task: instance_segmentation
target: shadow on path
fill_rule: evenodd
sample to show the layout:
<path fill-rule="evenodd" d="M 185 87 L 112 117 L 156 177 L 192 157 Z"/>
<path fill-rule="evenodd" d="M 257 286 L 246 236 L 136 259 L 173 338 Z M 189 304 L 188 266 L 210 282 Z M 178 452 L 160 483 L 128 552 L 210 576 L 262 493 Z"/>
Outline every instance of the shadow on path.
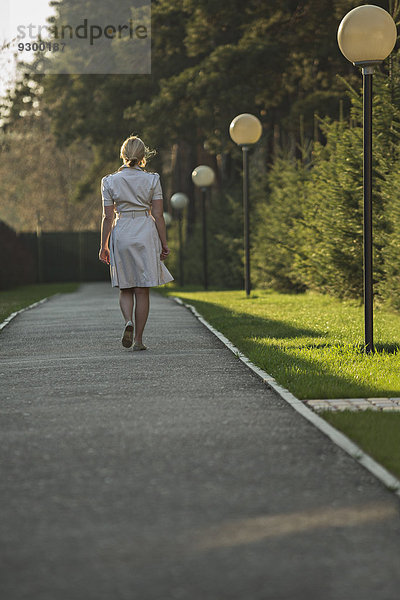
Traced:
<path fill-rule="evenodd" d="M 300 350 L 334 350 L 339 361 L 351 360 L 356 354 L 356 360 L 360 360 L 364 354 L 364 346 L 360 344 L 333 344 L 328 341 L 314 342 L 313 339 L 327 338 L 326 333 L 317 329 L 298 327 L 266 317 L 261 317 L 228 309 L 212 302 L 185 300 L 188 304 L 193 304 L 206 320 L 210 320 L 213 326 L 229 338 L 232 343 L 236 346 L 258 366 L 264 369 L 280 383 L 300 399 L 322 398 L 383 397 L 400 397 L 400 388 L 388 385 L 384 387 L 375 385 L 372 381 L 369 385 L 357 380 L 357 371 L 353 377 L 333 371 L 327 362 L 323 362 L 312 357 L 299 356 L 296 352 Z M 386 354 L 397 354 L 400 346 L 396 344 L 381 344 L 376 344 L 377 353 Z M 290 345 L 285 348 L 280 340 L 291 340 Z M 374 360 L 374 355 L 365 356 L 365 360 Z M 312 380 L 313 390 L 308 391 L 310 378 Z M 299 344 L 294 343 L 297 339 Z"/>

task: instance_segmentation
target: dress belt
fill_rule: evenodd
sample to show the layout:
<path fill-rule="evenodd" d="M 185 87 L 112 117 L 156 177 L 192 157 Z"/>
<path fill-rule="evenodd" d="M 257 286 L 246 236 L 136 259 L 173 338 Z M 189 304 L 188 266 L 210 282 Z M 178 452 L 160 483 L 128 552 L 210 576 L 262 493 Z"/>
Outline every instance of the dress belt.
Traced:
<path fill-rule="evenodd" d="M 134 218 L 137 216 L 148 216 L 150 210 L 146 209 L 131 209 L 133 210 L 121 211 L 117 213 L 119 218 L 126 217 Z"/>

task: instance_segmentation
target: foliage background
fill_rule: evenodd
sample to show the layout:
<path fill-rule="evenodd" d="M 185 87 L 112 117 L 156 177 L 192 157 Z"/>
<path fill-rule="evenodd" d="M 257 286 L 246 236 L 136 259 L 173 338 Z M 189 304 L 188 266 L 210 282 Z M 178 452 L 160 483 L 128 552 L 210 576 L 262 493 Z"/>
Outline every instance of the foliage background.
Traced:
<path fill-rule="evenodd" d="M 345 14 L 360 3 L 347 0 L 251 0 L 247 2 L 207 0 L 152 0 L 152 75 L 38 75 L 22 63 L 18 84 L 9 91 L 1 106 L 0 169 L 4 189 L 0 202 L 0 219 L 18 231 L 34 231 L 38 225 L 45 231 L 99 229 L 101 205 L 99 190 L 101 176 L 119 168 L 119 147 L 127 135 L 134 131 L 159 152 L 148 167 L 161 173 L 166 209 L 172 212 L 169 199 L 175 191 L 185 191 L 190 200 L 184 219 L 185 282 L 200 283 L 202 270 L 200 198 L 191 181 L 191 172 L 197 164 L 209 164 L 218 175 L 208 203 L 210 284 L 221 287 L 243 286 L 241 153 L 229 138 L 229 122 L 242 111 L 256 114 L 263 124 L 263 137 L 250 154 L 252 270 L 254 285 L 296 292 L 312 289 L 335 295 L 362 299 L 362 138 L 360 73 L 341 55 L 336 42 L 337 27 Z M 399 189 L 400 169 L 398 146 L 400 97 L 399 53 L 396 49 L 375 76 L 374 117 L 374 275 L 377 300 L 400 309 L 399 219 L 400 207 Z M 173 251 L 168 267 L 177 274 L 177 218 L 168 230 Z M 398 0 L 375 2 L 399 20 Z M 77 3 L 67 0 L 53 2 L 59 13 L 76 9 Z M 78 2 L 80 12 L 90 14 L 97 6 L 93 0 Z"/>

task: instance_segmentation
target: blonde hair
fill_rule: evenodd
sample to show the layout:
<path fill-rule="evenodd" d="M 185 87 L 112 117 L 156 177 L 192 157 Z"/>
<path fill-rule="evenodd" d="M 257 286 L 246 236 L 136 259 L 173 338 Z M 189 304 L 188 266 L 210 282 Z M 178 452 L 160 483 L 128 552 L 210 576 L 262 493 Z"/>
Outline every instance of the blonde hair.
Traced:
<path fill-rule="evenodd" d="M 143 167 L 146 165 L 147 159 L 154 155 L 156 153 L 154 150 L 150 150 L 139 137 L 135 135 L 131 135 L 122 144 L 120 152 L 120 156 L 123 160 L 125 165 L 132 167 L 136 165 Z"/>

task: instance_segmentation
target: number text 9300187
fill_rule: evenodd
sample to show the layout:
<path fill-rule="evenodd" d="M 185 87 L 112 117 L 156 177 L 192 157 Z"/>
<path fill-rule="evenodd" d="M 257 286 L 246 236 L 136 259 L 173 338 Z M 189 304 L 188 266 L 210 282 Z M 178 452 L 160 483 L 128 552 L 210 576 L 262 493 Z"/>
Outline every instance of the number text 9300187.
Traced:
<path fill-rule="evenodd" d="M 30 52 L 30 51 L 39 52 L 51 51 L 55 52 L 59 52 L 59 51 L 63 52 L 66 45 L 64 42 L 60 43 L 54 42 L 45 42 L 32 42 L 18 43 L 18 51 L 21 52 L 25 51 Z"/>

